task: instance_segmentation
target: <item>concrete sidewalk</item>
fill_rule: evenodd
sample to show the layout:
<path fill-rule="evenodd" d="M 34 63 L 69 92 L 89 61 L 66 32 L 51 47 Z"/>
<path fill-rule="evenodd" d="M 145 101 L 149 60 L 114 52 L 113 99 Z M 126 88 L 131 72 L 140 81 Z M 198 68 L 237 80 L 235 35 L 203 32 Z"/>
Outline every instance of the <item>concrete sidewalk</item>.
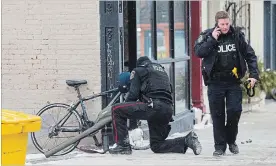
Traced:
<path fill-rule="evenodd" d="M 42 154 L 29 154 L 27 157 L 27 161 L 26 165 L 132 165 L 130 164 L 137 165 L 224 165 L 228 166 L 239 165 L 251 165 L 249 166 L 258 165 L 276 165 L 276 130 L 275 132 L 276 125 L 275 121 L 276 117 L 275 113 L 276 109 L 276 102 L 271 100 L 266 100 L 266 104 L 261 110 L 253 112 L 248 112 L 243 114 L 241 119 L 237 144 L 240 146 L 240 154 L 236 155 L 232 155 L 228 150 L 226 156 L 220 157 L 212 157 L 213 150 L 213 144 L 212 127 L 196 130 L 203 146 L 203 150 L 201 155 L 197 156 L 194 155 L 191 150 L 188 150 L 186 154 L 155 154 L 149 150 L 143 151 L 133 151 L 133 154 L 129 156 L 124 155 L 96 154 L 89 154 L 76 151 L 64 156 L 58 157 L 53 157 L 46 159 Z M 247 143 L 250 139 L 252 143 Z"/>

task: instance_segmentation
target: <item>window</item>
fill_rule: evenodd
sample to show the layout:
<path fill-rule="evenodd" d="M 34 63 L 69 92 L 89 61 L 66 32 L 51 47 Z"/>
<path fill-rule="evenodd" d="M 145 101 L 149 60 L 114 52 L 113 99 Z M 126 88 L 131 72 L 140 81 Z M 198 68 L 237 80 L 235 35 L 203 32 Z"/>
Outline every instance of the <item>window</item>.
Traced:
<path fill-rule="evenodd" d="M 187 1 L 136 1 L 137 33 L 137 57 L 146 56 L 153 60 L 157 60 L 165 69 L 170 78 L 174 91 L 175 115 L 186 111 L 190 108 L 190 94 L 189 71 L 189 67 L 188 44 L 188 30 L 186 8 Z M 154 51 L 157 55 L 151 55 Z M 153 48 L 153 43 L 157 47 Z"/>
<path fill-rule="evenodd" d="M 162 30 L 158 30 L 157 33 L 157 57 L 159 58 L 166 57 L 165 39 L 164 32 Z M 145 31 L 144 36 L 145 34 L 144 39 L 144 55 L 150 57 L 150 59 L 154 59 L 152 55 L 151 54 L 151 34 L 150 30 L 146 30 L 148 31 Z"/>
<path fill-rule="evenodd" d="M 185 31 L 185 27 L 186 28 L 189 26 L 185 25 L 186 13 L 186 3 L 183 1 L 175 1 L 174 4 L 174 27 L 175 31 L 174 35 L 175 51 L 175 58 L 183 58 L 184 56 L 188 56 L 187 49 L 188 43 L 185 41 L 187 41 L 187 37 L 188 35 L 184 34 L 188 31 Z"/>
<path fill-rule="evenodd" d="M 169 1 L 156 1 L 156 18 L 157 36 L 157 59 L 163 59 L 168 58 L 170 57 L 169 46 Z"/>
<path fill-rule="evenodd" d="M 177 62 L 175 66 L 175 114 L 177 114 L 185 111 L 188 110 L 189 106 L 188 105 L 189 100 L 188 100 L 190 96 L 189 95 L 189 90 L 190 86 L 188 76 L 189 76 L 188 71 L 189 73 L 188 67 L 188 63 L 187 61 L 183 61 L 181 62 Z"/>
<path fill-rule="evenodd" d="M 151 2 L 149 1 L 136 1 L 136 9 L 137 35 L 137 58 L 141 57 L 142 56 L 149 56 L 150 58 L 151 50 L 150 52 L 151 43 L 151 39 L 150 35 L 152 35 L 149 33 L 151 29 L 151 16 L 150 18 L 151 10 Z"/>
<path fill-rule="evenodd" d="M 187 56 L 186 44 L 185 39 L 185 35 L 184 30 L 175 30 L 175 38 L 174 36 L 175 40 L 175 58 L 180 58 L 186 56 Z"/>

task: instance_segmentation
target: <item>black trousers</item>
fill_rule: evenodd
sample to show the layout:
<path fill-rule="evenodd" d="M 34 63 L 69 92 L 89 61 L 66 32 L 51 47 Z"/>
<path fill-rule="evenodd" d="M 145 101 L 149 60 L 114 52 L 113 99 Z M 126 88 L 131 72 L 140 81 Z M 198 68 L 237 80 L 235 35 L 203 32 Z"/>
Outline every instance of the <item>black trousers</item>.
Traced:
<path fill-rule="evenodd" d="M 171 129 L 169 123 L 172 119 L 173 109 L 172 105 L 158 100 L 153 101 L 154 108 L 149 108 L 147 103 L 139 102 L 129 102 L 117 104 L 112 107 L 112 114 L 113 124 L 114 138 L 115 142 L 119 145 L 128 145 L 128 138 L 127 119 L 132 119 L 147 120 L 149 128 L 150 140 L 150 146 L 152 151 L 156 153 L 168 153 L 172 152 L 177 153 L 185 153 L 186 150 L 185 139 L 184 137 L 172 139 L 166 139 L 168 136 Z"/>
<path fill-rule="evenodd" d="M 219 82 L 208 85 L 208 94 L 209 104 L 211 115 L 213 122 L 213 128 L 214 146 L 216 150 L 221 150 L 225 151 L 228 143 L 229 144 L 235 143 L 237 137 L 238 131 L 238 125 L 240 118 L 242 110 L 242 90 L 239 84 L 231 83 Z M 225 106 L 226 106 L 226 113 L 227 118 L 225 118 Z M 226 119 L 227 123 L 225 125 L 225 120 Z"/>

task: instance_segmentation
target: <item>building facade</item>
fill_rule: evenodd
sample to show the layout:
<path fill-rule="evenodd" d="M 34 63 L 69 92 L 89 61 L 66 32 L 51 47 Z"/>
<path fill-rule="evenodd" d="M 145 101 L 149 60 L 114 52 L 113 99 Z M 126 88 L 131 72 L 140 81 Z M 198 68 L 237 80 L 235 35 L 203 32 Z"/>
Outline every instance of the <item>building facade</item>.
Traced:
<path fill-rule="evenodd" d="M 195 114 L 191 111 L 192 103 L 202 104 L 200 93 L 201 89 L 201 73 L 197 63 L 198 59 L 194 60 L 192 48 L 195 39 L 199 34 L 199 24 L 200 3 L 196 1 L 134 1 L 62 0 L 19 0 L 15 1 L 3 0 L 2 7 L 2 108 L 10 109 L 34 114 L 47 104 L 56 102 L 69 104 L 77 99 L 77 92 L 66 84 L 66 80 L 73 79 L 83 79 L 88 81 L 87 85 L 81 85 L 80 90 L 83 96 L 89 95 L 116 87 L 118 75 L 121 71 L 131 71 L 135 66 L 137 58 L 141 56 L 149 56 L 152 61 L 162 63 L 169 75 L 173 86 L 174 96 L 174 113 L 175 119 L 173 132 L 185 131 L 193 128 Z M 112 95 L 86 102 L 89 118 L 93 119 L 102 108 L 106 106 L 113 96 Z M 192 25 L 197 27 L 192 29 Z"/>

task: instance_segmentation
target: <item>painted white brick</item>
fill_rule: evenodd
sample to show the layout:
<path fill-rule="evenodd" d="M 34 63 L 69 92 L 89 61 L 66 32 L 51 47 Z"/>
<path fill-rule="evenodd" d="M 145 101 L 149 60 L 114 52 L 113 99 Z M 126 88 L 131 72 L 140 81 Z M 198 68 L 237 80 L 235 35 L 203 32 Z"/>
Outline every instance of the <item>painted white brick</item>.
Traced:
<path fill-rule="evenodd" d="M 30 24 L 32 25 L 35 24 L 33 25 L 39 24 L 39 25 L 43 22 L 41 20 L 35 19 L 27 19 L 25 20 L 26 24 Z"/>
<path fill-rule="evenodd" d="M 76 100 L 76 93 L 73 88 L 66 85 L 66 79 L 86 79 L 88 84 L 80 87 L 83 95 L 89 95 L 100 92 L 101 83 L 100 64 L 100 46 L 99 1 L 85 0 L 3 0 L 2 3 L 2 97 L 2 107 L 15 110 L 23 111 L 27 113 L 35 113 L 47 103 L 62 102 L 68 103 Z M 90 117 L 94 117 L 101 107 L 101 98 L 87 102 L 88 113 Z"/>

